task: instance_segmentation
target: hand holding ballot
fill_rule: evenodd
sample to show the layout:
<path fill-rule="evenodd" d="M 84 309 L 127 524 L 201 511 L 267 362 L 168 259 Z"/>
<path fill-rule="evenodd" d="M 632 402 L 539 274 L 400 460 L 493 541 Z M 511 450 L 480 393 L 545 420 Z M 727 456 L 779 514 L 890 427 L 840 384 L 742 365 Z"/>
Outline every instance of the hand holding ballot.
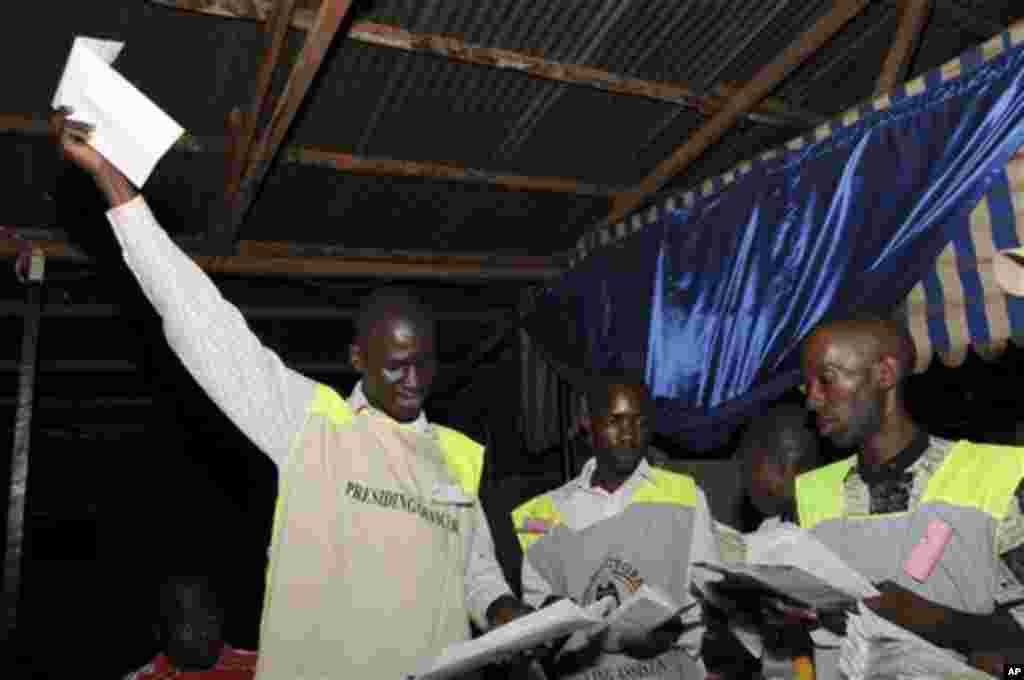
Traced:
<path fill-rule="evenodd" d="M 62 156 L 90 174 L 114 207 L 132 199 L 151 174 L 157 163 L 181 135 L 184 129 L 110 66 L 123 47 L 122 43 L 82 37 L 76 37 L 52 102 L 55 112 L 49 121 Z"/>
<path fill-rule="evenodd" d="M 91 125 L 93 131 L 88 142 L 137 187 L 144 185 L 156 164 L 183 133 L 183 128 L 111 66 L 123 47 L 123 43 L 80 36 L 75 39 L 51 105 L 56 109 L 71 109 L 76 121 Z"/>

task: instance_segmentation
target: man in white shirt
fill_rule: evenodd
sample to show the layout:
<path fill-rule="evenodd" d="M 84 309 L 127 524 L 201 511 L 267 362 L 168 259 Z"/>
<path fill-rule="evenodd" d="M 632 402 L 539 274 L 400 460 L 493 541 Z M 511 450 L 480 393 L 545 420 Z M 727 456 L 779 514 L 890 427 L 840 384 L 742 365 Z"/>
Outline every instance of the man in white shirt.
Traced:
<path fill-rule="evenodd" d="M 690 477 L 651 467 L 645 458 L 650 437 L 650 397 L 643 382 L 628 374 L 605 374 L 597 377 L 588 393 L 589 425 L 595 457 L 588 461 L 578 477 L 563 486 L 524 503 L 512 513 L 524 552 L 522 579 L 524 599 L 535 607 L 565 596 L 587 605 L 610 596 L 620 603 L 647 582 L 668 592 L 680 606 L 692 604 L 679 618 L 639 639 L 611 640 L 597 637 L 590 648 L 553 671 L 562 677 L 703 678 L 706 672 L 699 656 L 703 630 L 702 611 L 691 593 L 691 582 L 703 583 L 702 574 L 690 569 L 693 561 L 718 562 L 718 547 L 704 494 Z"/>
<path fill-rule="evenodd" d="M 477 497 L 483 461 L 482 447 L 458 432 L 429 423 L 421 409 L 437 370 L 433 321 L 428 311 L 407 291 L 388 290 L 364 301 L 349 355 L 363 379 L 348 399 L 290 369 L 250 331 L 237 308 L 224 299 L 210 280 L 168 237 L 123 174 L 87 143 L 89 129 L 67 120 L 65 110 L 54 115 L 53 126 L 63 155 L 91 175 L 112 208 L 107 214 L 128 265 L 163 321 L 168 343 L 188 370 L 221 409 L 278 466 L 279 486 L 260 639 L 259 680 L 316 680 L 353 677 L 396 678 L 408 675 L 449 645 L 468 638 L 470 617 L 484 630 L 532 611 L 511 595 L 496 559 L 489 526 Z"/>

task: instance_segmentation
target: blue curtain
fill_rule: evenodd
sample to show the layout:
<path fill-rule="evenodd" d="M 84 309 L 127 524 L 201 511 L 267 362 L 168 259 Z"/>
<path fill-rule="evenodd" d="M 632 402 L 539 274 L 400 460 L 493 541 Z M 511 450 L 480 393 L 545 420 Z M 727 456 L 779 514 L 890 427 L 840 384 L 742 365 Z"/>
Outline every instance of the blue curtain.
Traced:
<path fill-rule="evenodd" d="M 559 308 L 561 319 L 577 325 L 582 335 L 577 352 L 593 369 L 612 366 L 641 368 L 657 401 L 656 428 L 702 450 L 722 444 L 735 426 L 765 402 L 776 398 L 799 383 L 799 343 L 821 321 L 858 311 L 889 312 L 925 276 L 942 247 L 968 228 L 968 214 L 1024 141 L 1024 51 L 1003 34 L 1004 53 L 985 61 L 979 49 L 960 58 L 963 76 L 945 81 L 939 69 L 923 78 L 924 90 L 911 96 L 901 87 L 881 111 L 872 102 L 860 107 L 856 121 L 836 121 L 825 138 L 809 135 L 794 148 L 753 164 L 739 179 L 711 192 L 700 192 L 658 207 L 653 222 L 628 237 L 597 249 L 547 290 L 540 302 Z"/>

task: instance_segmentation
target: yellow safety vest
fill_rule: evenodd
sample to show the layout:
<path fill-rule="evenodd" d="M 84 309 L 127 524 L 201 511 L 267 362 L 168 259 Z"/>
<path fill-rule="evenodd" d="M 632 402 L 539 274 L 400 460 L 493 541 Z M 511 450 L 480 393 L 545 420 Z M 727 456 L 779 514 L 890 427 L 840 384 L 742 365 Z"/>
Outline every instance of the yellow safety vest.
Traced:
<path fill-rule="evenodd" d="M 697 500 L 697 486 L 693 479 L 687 475 L 664 470 L 652 467 L 652 479 L 638 486 L 627 504 L 656 503 L 674 504 L 693 507 Z M 564 523 L 564 519 L 554 502 L 550 494 L 542 494 L 518 506 L 512 513 L 513 521 L 521 546 L 524 551 L 549 530 Z"/>
<path fill-rule="evenodd" d="M 453 477 L 465 493 L 475 498 L 479 496 L 479 487 L 482 479 L 484 447 L 465 435 L 455 430 L 437 425 L 432 425 L 438 434 L 439 442 L 446 464 Z M 356 416 L 347 401 L 333 389 L 322 384 L 318 387 L 310 408 L 310 415 L 324 417 L 336 426 L 341 427 L 349 423 Z M 283 507 L 285 477 L 281 475 L 280 480 L 281 487 L 276 501 L 271 534 L 272 540 L 278 535 L 280 519 L 283 515 Z M 272 575 L 272 565 L 268 564 L 266 571 L 266 582 L 270 584 Z M 265 609 L 269 608 L 270 596 L 268 589 L 264 604 Z"/>
<path fill-rule="evenodd" d="M 973 443 L 963 440 L 956 443 L 940 467 L 929 481 L 920 504 L 940 502 L 982 511 L 998 521 L 1005 518 L 1016 490 L 1024 476 L 1024 448 Z M 799 476 L 795 482 L 800 525 L 809 529 L 827 520 L 845 516 L 844 491 L 843 486 L 846 476 L 857 464 L 854 456 Z"/>

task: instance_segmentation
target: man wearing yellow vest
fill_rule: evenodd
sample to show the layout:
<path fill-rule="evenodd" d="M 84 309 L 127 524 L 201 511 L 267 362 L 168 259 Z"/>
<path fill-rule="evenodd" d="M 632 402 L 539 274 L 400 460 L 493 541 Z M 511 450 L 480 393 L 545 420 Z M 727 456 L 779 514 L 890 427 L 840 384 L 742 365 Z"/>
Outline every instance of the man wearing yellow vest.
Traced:
<path fill-rule="evenodd" d="M 699 654 L 703 631 L 702 611 L 690 592 L 691 580 L 702 576 L 691 572 L 692 561 L 719 562 L 718 546 L 704 494 L 690 477 L 650 467 L 645 458 L 649 441 L 649 394 L 643 382 L 628 374 L 609 373 L 596 377 L 587 395 L 594 458 L 588 461 L 578 477 L 561 487 L 524 503 L 513 512 L 513 519 L 524 553 L 522 580 L 524 600 L 535 607 L 565 596 L 587 606 L 610 595 L 620 603 L 647 581 L 671 594 L 679 606 L 693 604 L 682 616 L 641 639 L 611 640 L 597 637 L 588 649 L 567 656 L 549 672 L 561 677 L 606 678 L 696 679 L 706 675 Z"/>
<path fill-rule="evenodd" d="M 816 330 L 804 343 L 802 359 L 809 408 L 815 413 L 818 430 L 840 448 L 856 448 L 854 456 L 800 476 L 796 486 L 799 521 L 854 568 L 878 585 L 883 595 L 865 603 L 881 615 L 936 644 L 960 652 L 979 668 L 995 672 L 1024 647 L 1024 610 L 1018 605 L 1024 598 L 1024 449 L 949 441 L 927 434 L 910 416 L 904 402 L 903 382 L 914 366 L 914 346 L 903 328 L 887 320 L 866 319 L 831 323 Z M 837 652 L 819 648 L 816 658 L 818 680 L 834 678 Z"/>
<path fill-rule="evenodd" d="M 348 398 L 291 370 L 248 329 L 239 311 L 221 296 L 212 282 L 163 232 L 142 198 L 116 168 L 87 144 L 88 131 L 68 121 L 61 111 L 52 120 L 62 153 L 91 175 L 113 208 L 107 214 L 128 265 L 163 321 L 169 345 L 210 397 L 278 468 L 279 490 L 266 584 L 266 599 L 261 627 L 257 680 L 316 680 L 357 678 L 399 680 L 452 644 L 470 637 L 469 617 L 484 629 L 532 611 L 512 596 L 496 560 L 490 530 L 477 498 L 483 462 L 482 447 L 458 432 L 428 423 L 422 409 L 436 370 L 433 321 L 426 310 L 407 292 L 391 290 L 371 296 L 361 308 L 349 357 L 363 378 Z"/>

